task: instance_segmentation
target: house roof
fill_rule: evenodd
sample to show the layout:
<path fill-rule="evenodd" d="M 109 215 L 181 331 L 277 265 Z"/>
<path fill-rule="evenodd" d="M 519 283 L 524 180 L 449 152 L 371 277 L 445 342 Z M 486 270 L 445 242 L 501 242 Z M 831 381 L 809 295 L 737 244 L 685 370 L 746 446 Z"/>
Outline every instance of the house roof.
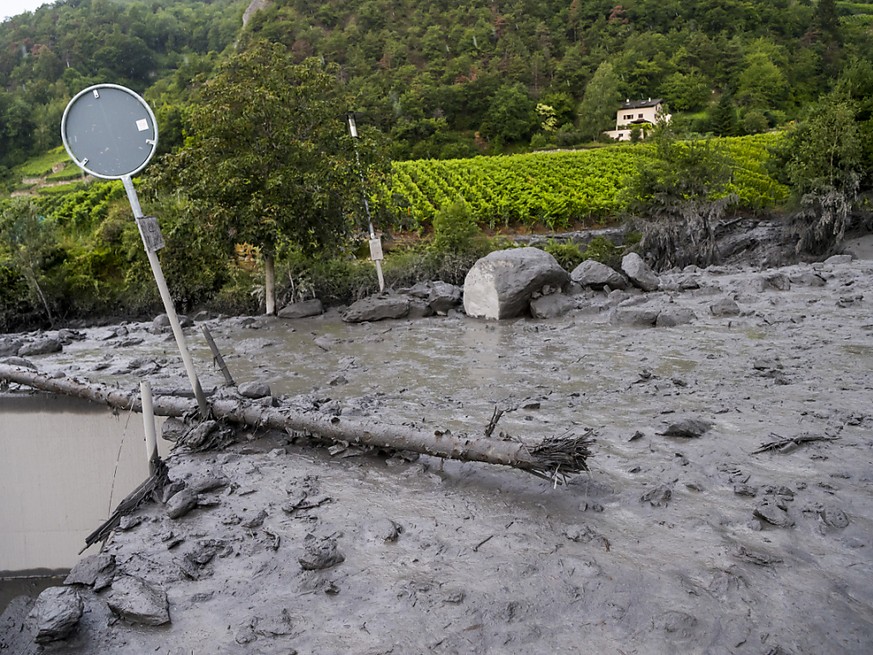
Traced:
<path fill-rule="evenodd" d="M 632 109 L 648 107 L 653 107 L 663 102 L 663 99 L 657 98 L 648 98 L 650 99 L 634 101 L 628 100 L 621 104 L 621 109 Z"/>

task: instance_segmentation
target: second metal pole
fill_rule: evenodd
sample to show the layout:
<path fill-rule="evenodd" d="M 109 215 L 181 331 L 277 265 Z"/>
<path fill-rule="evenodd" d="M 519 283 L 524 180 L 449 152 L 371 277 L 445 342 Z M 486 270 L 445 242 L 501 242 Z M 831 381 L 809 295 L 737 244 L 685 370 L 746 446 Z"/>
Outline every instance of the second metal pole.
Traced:
<path fill-rule="evenodd" d="M 206 418 L 209 413 L 209 407 L 195 370 L 192 359 L 186 345 L 185 338 L 175 310 L 173 302 L 156 253 L 150 246 L 143 237 L 144 246 L 176 341 L 182 360 L 199 407 L 201 417 Z M 142 219 L 143 215 L 132 180 L 129 175 L 122 178 L 135 219 Z"/>

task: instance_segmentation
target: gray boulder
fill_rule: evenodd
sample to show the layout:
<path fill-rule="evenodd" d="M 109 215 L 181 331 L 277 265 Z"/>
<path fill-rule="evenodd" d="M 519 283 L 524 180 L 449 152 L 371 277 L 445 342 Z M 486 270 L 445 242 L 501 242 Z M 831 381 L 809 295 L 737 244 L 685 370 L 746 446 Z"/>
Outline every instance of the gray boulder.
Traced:
<path fill-rule="evenodd" d="M 609 315 L 609 324 L 616 325 L 638 327 L 651 327 L 655 325 L 661 310 L 656 308 L 632 306 L 618 306 Z"/>
<path fill-rule="evenodd" d="M 572 281 L 586 287 L 597 289 L 602 289 L 607 286 L 611 289 L 625 289 L 628 283 L 625 277 L 610 267 L 595 260 L 591 259 L 584 261 L 580 264 L 569 274 Z"/>
<path fill-rule="evenodd" d="M 168 599 L 164 591 L 135 576 L 122 575 L 115 578 L 112 584 L 112 588 L 106 599 L 107 603 L 112 611 L 123 619 L 131 623 L 155 626 L 162 625 L 170 622 Z"/>
<path fill-rule="evenodd" d="M 263 398 L 271 395 L 271 390 L 269 385 L 265 382 L 254 381 L 243 383 L 238 385 L 237 389 L 241 396 L 252 399 Z"/>
<path fill-rule="evenodd" d="M 63 347 L 59 339 L 49 337 L 38 339 L 30 343 L 25 344 L 20 347 L 18 351 L 18 356 L 25 357 L 61 352 Z"/>
<path fill-rule="evenodd" d="M 539 297 L 530 301 L 530 313 L 533 318 L 548 319 L 559 317 L 575 309 L 576 305 L 574 299 L 561 293 L 555 293 Z"/>
<path fill-rule="evenodd" d="M 721 317 L 726 316 L 738 316 L 740 313 L 740 308 L 736 301 L 729 297 L 723 297 L 710 305 L 710 311 L 713 316 Z"/>
<path fill-rule="evenodd" d="M 322 302 L 318 299 L 312 299 L 308 300 L 291 303 L 279 310 L 277 317 L 285 319 L 296 319 L 320 315 L 324 312 Z"/>
<path fill-rule="evenodd" d="M 0 338 L 0 357 L 15 356 L 24 344 L 21 340 L 10 338 Z"/>
<path fill-rule="evenodd" d="M 64 581 L 65 586 L 77 584 L 93 587 L 96 592 L 110 585 L 116 569 L 115 556 L 107 553 L 102 553 L 82 558 L 73 568 Z"/>
<path fill-rule="evenodd" d="M 637 253 L 629 253 L 623 257 L 621 266 L 622 270 L 634 285 L 647 292 L 654 291 L 660 287 L 660 279 Z"/>
<path fill-rule="evenodd" d="M 359 300 L 348 307 L 341 317 L 343 321 L 352 323 L 403 318 L 408 314 L 410 305 L 408 298 L 400 296 L 390 295 L 386 296 L 373 296 Z"/>
<path fill-rule="evenodd" d="M 427 297 L 427 303 L 437 314 L 445 314 L 451 309 L 457 306 L 461 302 L 462 290 L 458 286 L 441 281 L 434 281 L 431 286 L 430 291 Z"/>
<path fill-rule="evenodd" d="M 159 334 L 171 331 L 171 323 L 167 314 L 163 313 L 156 316 L 147 330 L 153 334 Z M 192 319 L 185 315 L 178 314 L 177 317 L 181 327 L 190 327 L 194 324 Z"/>
<path fill-rule="evenodd" d="M 852 254 L 839 254 L 828 257 L 824 262 L 826 264 L 833 265 L 848 264 L 852 262 L 853 258 Z"/>
<path fill-rule="evenodd" d="M 406 318 L 412 319 L 416 319 L 428 317 L 434 315 L 435 311 L 425 300 L 416 297 L 412 297 L 409 303 L 409 309 Z"/>
<path fill-rule="evenodd" d="M 810 270 L 802 271 L 794 275 L 791 275 L 789 279 L 791 283 L 801 285 L 813 287 L 821 287 L 826 285 L 826 281 L 823 277 Z"/>
<path fill-rule="evenodd" d="M 83 601 L 76 590 L 68 587 L 51 587 L 44 590 L 37 599 L 33 611 L 36 619 L 37 629 L 35 639 L 36 643 L 46 643 L 64 639 L 69 636 L 78 624 L 83 612 Z"/>
<path fill-rule="evenodd" d="M 656 327 L 673 327 L 690 323 L 697 318 L 695 314 L 690 308 L 676 307 L 671 307 L 660 312 L 656 320 Z"/>
<path fill-rule="evenodd" d="M 532 295 L 546 285 L 562 288 L 569 280 L 569 274 L 562 268 L 551 254 L 537 248 L 527 247 L 493 252 L 477 261 L 467 274 L 464 285 L 464 309 L 467 315 L 472 317 L 501 320 L 517 316 L 527 309 Z"/>
<path fill-rule="evenodd" d="M 783 273 L 775 273 L 764 276 L 769 288 L 771 288 L 782 291 L 790 290 L 791 284 L 788 276 Z"/>

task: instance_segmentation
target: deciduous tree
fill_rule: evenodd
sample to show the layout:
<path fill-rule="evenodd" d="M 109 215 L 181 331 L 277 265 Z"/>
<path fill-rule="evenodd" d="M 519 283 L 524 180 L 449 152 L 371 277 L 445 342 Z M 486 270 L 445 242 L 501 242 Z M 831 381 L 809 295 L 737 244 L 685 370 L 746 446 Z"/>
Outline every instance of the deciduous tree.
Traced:
<path fill-rule="evenodd" d="M 298 65 L 283 45 L 259 41 L 226 62 L 215 77 L 206 84 L 191 116 L 191 133 L 184 148 L 167 158 L 162 182 L 174 184 L 192 199 L 206 228 L 216 231 L 229 248 L 238 243 L 249 243 L 259 247 L 265 263 L 268 314 L 275 310 L 271 287 L 275 254 L 281 241 L 286 239 L 308 254 L 337 248 L 352 231 L 360 203 L 360 181 L 356 168 L 353 146 L 344 121 L 350 104 L 338 79 L 338 68 L 311 58 Z"/>
<path fill-rule="evenodd" d="M 818 253 L 830 252 L 843 238 L 851 211 L 858 197 L 863 159 L 861 131 L 856 119 L 857 106 L 844 91 L 837 91 L 828 95 L 813 107 L 806 118 L 790 137 L 785 150 L 788 154 L 785 170 L 800 205 L 794 224 L 798 237 L 797 250 Z"/>
<path fill-rule="evenodd" d="M 593 139 L 599 138 L 603 131 L 610 129 L 614 126 L 616 112 L 621 101 L 621 95 L 619 89 L 620 80 L 611 62 L 602 62 L 586 86 L 584 97 L 578 109 L 578 117 L 580 130 L 586 138 Z"/>

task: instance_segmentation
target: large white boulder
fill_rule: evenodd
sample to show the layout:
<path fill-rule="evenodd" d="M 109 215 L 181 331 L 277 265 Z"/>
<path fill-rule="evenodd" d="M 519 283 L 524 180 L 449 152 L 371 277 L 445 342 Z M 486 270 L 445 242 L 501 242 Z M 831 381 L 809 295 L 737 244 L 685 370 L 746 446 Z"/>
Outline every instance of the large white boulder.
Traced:
<path fill-rule="evenodd" d="M 569 281 L 569 274 L 564 270 L 553 256 L 538 248 L 526 247 L 493 252 L 476 262 L 466 276 L 464 286 L 464 310 L 468 316 L 497 320 L 515 317 L 527 310 L 532 295 L 547 285 L 561 287 Z"/>

